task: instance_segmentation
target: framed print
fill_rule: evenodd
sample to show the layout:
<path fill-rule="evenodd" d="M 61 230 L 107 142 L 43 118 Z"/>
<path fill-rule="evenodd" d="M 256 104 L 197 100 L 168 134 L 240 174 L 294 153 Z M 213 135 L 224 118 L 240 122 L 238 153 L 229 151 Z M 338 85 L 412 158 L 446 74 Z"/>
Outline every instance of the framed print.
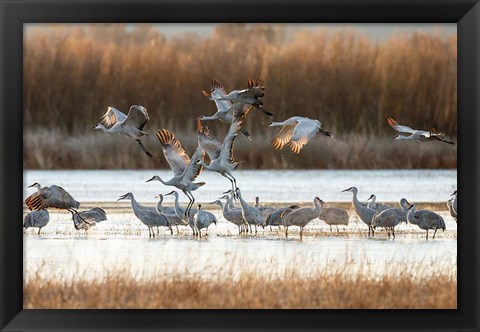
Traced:
<path fill-rule="evenodd" d="M 262 1 L 253 3 L 217 1 L 179 2 L 157 1 L 0 1 L 2 17 L 1 74 L 1 254 L 2 330 L 211 330 L 215 329 L 260 330 L 478 330 L 478 220 L 479 32 L 480 6 L 477 1 L 310 2 Z"/>

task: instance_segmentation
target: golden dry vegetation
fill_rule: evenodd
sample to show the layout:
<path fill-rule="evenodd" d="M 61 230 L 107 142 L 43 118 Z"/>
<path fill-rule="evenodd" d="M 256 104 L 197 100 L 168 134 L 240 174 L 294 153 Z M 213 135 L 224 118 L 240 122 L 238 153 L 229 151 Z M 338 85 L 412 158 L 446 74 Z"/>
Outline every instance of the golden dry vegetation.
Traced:
<path fill-rule="evenodd" d="M 156 309 L 215 308 L 219 309 L 248 308 L 252 309 L 261 308 L 337 308 L 360 309 L 375 308 L 379 309 L 394 308 L 417 309 L 421 308 L 452 309 L 457 308 L 457 283 L 455 275 L 437 272 L 428 277 L 417 277 L 406 274 L 398 276 L 387 276 L 377 279 L 362 275 L 348 278 L 343 273 L 323 274 L 317 275 L 312 278 L 303 278 L 292 272 L 286 274 L 283 280 L 270 280 L 265 277 L 246 274 L 235 280 L 220 277 L 209 280 L 185 277 L 181 274 L 156 280 L 141 281 L 123 274 L 111 275 L 104 279 L 90 281 L 79 279 L 64 281 L 54 278 L 48 280 L 32 278 L 24 284 L 24 308 L 74 309 L 87 308 L 141 308 Z"/>
<path fill-rule="evenodd" d="M 415 127 L 427 129 L 434 127 L 455 139 L 456 132 L 457 100 L 457 37 L 423 33 L 395 34 L 384 42 L 375 42 L 353 30 L 334 32 L 324 29 L 313 32 L 302 32 L 288 38 L 281 26 L 231 24 L 219 25 L 208 38 L 190 34 L 168 39 L 157 29 L 149 25 L 135 25 L 131 30 L 120 24 L 110 25 L 60 25 L 50 31 L 27 34 L 24 43 L 24 167 L 31 169 L 54 168 L 153 168 L 166 166 L 153 134 L 145 142 L 161 161 L 145 162 L 137 145 L 126 138 L 108 138 L 106 134 L 89 130 L 109 105 L 126 112 L 131 104 L 140 104 L 148 108 L 151 119 L 146 130 L 152 133 L 159 128 L 166 128 L 178 133 L 187 146 L 192 146 L 196 116 L 214 113 L 214 104 L 204 98 L 200 90 L 208 89 L 212 78 L 220 80 L 228 90 L 245 87 L 247 78 L 261 76 L 266 80 L 265 108 L 275 114 L 274 121 L 298 114 L 321 120 L 325 129 L 334 133 L 336 138 L 316 137 L 299 156 L 275 151 L 266 144 L 276 131 L 265 128 L 272 119 L 254 110 L 247 121 L 246 128 L 254 137 L 254 142 L 242 141 L 236 145 L 236 159 L 243 160 L 243 168 L 456 168 L 456 152 L 435 142 L 422 147 L 422 154 L 412 154 L 419 145 L 407 145 L 402 156 L 393 155 L 399 146 L 388 140 L 394 134 L 385 122 L 388 116 Z M 227 129 L 224 123 L 210 123 L 214 135 L 221 138 Z M 107 159 L 101 152 L 109 151 Z"/>

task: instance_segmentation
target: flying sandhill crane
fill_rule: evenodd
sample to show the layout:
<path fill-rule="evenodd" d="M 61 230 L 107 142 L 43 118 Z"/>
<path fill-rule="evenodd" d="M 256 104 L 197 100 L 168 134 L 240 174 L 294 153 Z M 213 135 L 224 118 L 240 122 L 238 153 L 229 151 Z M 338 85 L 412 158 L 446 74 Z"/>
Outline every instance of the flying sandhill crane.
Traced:
<path fill-rule="evenodd" d="M 300 208 L 301 207 L 297 205 L 293 205 L 285 208 L 280 208 L 275 210 L 268 215 L 266 219 L 266 225 L 270 226 L 276 226 L 278 227 L 285 226 L 285 221 L 289 213 L 296 209 Z"/>
<path fill-rule="evenodd" d="M 232 186 L 233 192 L 237 186 L 235 177 L 233 177 L 232 172 L 237 166 L 239 162 L 235 162 L 233 154 L 234 141 L 246 117 L 247 113 L 243 113 L 231 124 L 228 132 L 224 139 L 220 152 L 218 153 L 218 157 L 212 160 L 209 165 L 205 164 L 200 158 L 196 161 L 206 169 L 206 170 L 219 173 L 230 181 Z"/>
<path fill-rule="evenodd" d="M 145 182 L 156 180 L 167 186 L 173 186 L 179 189 L 188 197 L 190 202 L 185 211 L 186 214 L 190 209 L 195 201 L 195 199 L 191 192 L 206 184 L 203 182 L 193 182 L 201 172 L 203 167 L 198 161 L 203 161 L 205 153 L 199 145 L 190 159 L 181 145 L 172 132 L 163 129 L 157 131 L 156 135 L 158 138 L 161 144 L 165 158 L 174 173 L 174 177 L 167 181 L 165 181 L 158 176 L 154 176 Z"/>
<path fill-rule="evenodd" d="M 223 217 L 228 221 L 232 223 L 237 226 L 239 230 L 239 234 L 243 233 L 243 227 L 245 224 L 245 222 L 243 218 L 242 209 L 240 208 L 236 208 L 230 209 L 228 206 L 228 200 L 231 199 L 229 195 L 223 195 L 221 198 L 226 200 L 227 201 L 225 205 L 219 200 L 217 200 L 211 204 L 217 204 L 222 210 Z"/>
<path fill-rule="evenodd" d="M 310 119 L 305 117 L 295 116 L 281 122 L 273 122 L 269 125 L 270 127 L 279 126 L 283 127 L 271 141 L 271 145 L 276 149 L 282 149 L 286 145 L 295 153 L 299 153 L 303 147 L 309 140 L 315 136 L 318 131 L 327 136 L 332 137 L 331 133 L 322 129 L 322 124 L 317 120 Z"/>
<path fill-rule="evenodd" d="M 367 207 L 376 211 L 379 212 L 389 209 L 393 208 L 395 207 L 379 203 L 376 202 L 376 195 L 373 194 L 366 200 L 370 202 L 367 203 Z"/>
<path fill-rule="evenodd" d="M 263 108 L 263 102 L 259 99 L 264 96 L 265 89 L 263 80 L 259 78 L 248 80 L 248 88 L 241 90 L 234 90 L 227 94 L 224 93 L 225 89 L 217 89 L 215 96 L 211 96 L 212 100 L 228 101 L 232 101 L 230 102 L 245 104 L 253 106 L 267 115 L 272 116 L 274 115 Z M 210 93 L 214 92 L 213 89 Z M 222 85 L 217 82 L 220 86 Z"/>
<path fill-rule="evenodd" d="M 24 221 L 23 228 L 27 229 L 31 227 L 37 227 L 38 229 L 38 233 L 36 234 L 40 235 L 41 229 L 47 225 L 49 221 L 49 213 L 47 210 L 43 209 L 43 210 L 32 211 L 25 216 Z"/>
<path fill-rule="evenodd" d="M 373 237 L 374 235 L 374 230 L 371 224 L 372 222 L 373 216 L 378 212 L 369 208 L 365 205 L 363 205 L 359 202 L 357 194 L 358 194 L 358 189 L 355 187 L 351 187 L 342 191 L 343 192 L 352 192 L 353 194 L 353 204 L 356 212 L 359 217 L 368 227 L 368 235 L 369 237 L 371 233 Z"/>
<path fill-rule="evenodd" d="M 208 127 L 203 125 L 200 119 L 201 118 L 197 118 L 197 132 L 198 144 L 206 153 L 209 157 L 210 161 L 216 159 L 220 156 L 222 145 L 223 144 L 210 135 L 210 131 Z"/>
<path fill-rule="evenodd" d="M 149 119 L 147 111 L 143 106 L 138 105 L 134 105 L 130 107 L 128 115 L 125 114 L 113 107 L 108 107 L 107 111 L 101 118 L 101 122 L 95 125 L 92 129 L 99 129 L 110 134 L 121 134 L 129 137 L 137 141 L 140 146 L 147 156 L 152 157 L 151 153 L 145 147 L 139 139 L 143 136 L 148 135 L 144 130 L 144 128 Z"/>
<path fill-rule="evenodd" d="M 394 240 L 395 238 L 394 228 L 401 222 L 407 222 L 407 215 L 410 204 L 404 197 L 400 201 L 400 208 L 391 208 L 380 212 L 375 215 L 372 220 L 372 227 L 374 228 L 379 227 L 384 228 L 387 232 L 387 237 L 390 237 L 391 233 Z"/>
<path fill-rule="evenodd" d="M 261 211 L 264 216 L 265 220 L 275 209 L 274 208 L 265 206 L 259 206 L 259 196 L 255 197 L 255 207 L 256 207 Z"/>
<path fill-rule="evenodd" d="M 120 196 L 118 200 L 129 199 L 131 202 L 132 209 L 135 215 L 142 223 L 148 227 L 149 231 L 149 237 L 155 237 L 155 233 L 153 227 L 163 226 L 164 227 L 168 227 L 172 233 L 171 227 L 169 224 L 167 217 L 162 214 L 157 214 L 159 213 L 153 211 L 149 208 L 147 208 L 139 204 L 135 199 L 133 193 L 127 193 L 127 194 Z"/>
<path fill-rule="evenodd" d="M 285 221 L 286 230 L 285 233 L 286 237 L 288 237 L 288 230 L 289 226 L 300 226 L 300 239 L 304 238 L 303 237 L 303 230 L 306 225 L 313 220 L 319 217 L 322 211 L 322 206 L 320 205 L 324 202 L 319 198 L 315 197 L 313 201 L 313 208 L 302 208 L 296 209 L 289 213 Z"/>
<path fill-rule="evenodd" d="M 77 213 L 76 209 L 79 209 L 80 203 L 73 198 L 66 190 L 61 187 L 56 185 L 52 185 L 49 187 L 42 187 L 39 183 L 35 182 L 27 188 L 33 187 L 37 188 L 37 192 L 33 194 L 26 198 L 25 202 L 27 206 L 30 210 L 41 210 L 51 208 L 64 209 L 72 213 Z M 89 221 L 83 221 L 87 223 Z"/>
<path fill-rule="evenodd" d="M 245 104 L 239 103 L 233 103 L 229 100 L 220 100 L 214 98 L 220 98 L 221 94 L 226 95 L 226 91 L 221 83 L 215 80 L 212 80 L 212 88 L 210 92 L 202 91 L 204 95 L 215 102 L 217 108 L 217 112 L 211 116 L 205 116 L 201 115 L 198 120 L 219 120 L 225 123 L 231 124 L 236 116 L 240 113 L 251 110 L 252 105 Z M 250 138 L 250 135 L 245 129 L 241 128 L 240 130 L 246 137 Z"/>
<path fill-rule="evenodd" d="M 437 132 L 433 129 L 429 131 L 413 129 L 407 126 L 403 125 L 399 125 L 393 118 L 389 117 L 388 120 L 388 124 L 395 130 L 400 133 L 407 134 L 411 134 L 407 136 L 398 134 L 392 139 L 399 140 L 414 140 L 418 142 L 424 142 L 434 140 L 440 141 L 449 144 L 456 146 L 455 142 L 448 141 L 444 139 L 445 135 L 441 132 Z"/>
<path fill-rule="evenodd" d="M 265 226 L 265 219 L 261 211 L 257 208 L 248 204 L 243 198 L 241 192 L 239 188 L 236 188 L 236 193 L 240 200 L 241 205 L 243 218 L 248 224 L 250 229 L 250 232 L 252 232 L 251 227 L 252 223 L 254 225 L 255 229 L 255 233 L 257 233 L 257 225 Z"/>
<path fill-rule="evenodd" d="M 79 212 L 78 214 L 72 213 L 72 219 L 76 230 L 84 229 L 87 236 L 87 231 L 98 223 L 107 220 L 107 217 L 105 211 L 98 207 L 96 207 L 89 210 Z"/>
<path fill-rule="evenodd" d="M 434 231 L 433 240 L 435 237 L 435 235 L 438 229 L 442 229 L 444 232 L 446 228 L 444 220 L 441 216 L 434 212 L 426 210 L 418 210 L 417 212 L 415 205 L 411 205 L 407 214 L 407 220 L 409 223 L 417 225 L 421 229 L 426 230 L 426 240 L 428 240 L 428 230 L 431 229 L 436 230 Z"/>
<path fill-rule="evenodd" d="M 332 230 L 332 226 L 335 226 L 338 234 L 338 225 L 343 225 L 347 226 L 348 224 L 349 216 L 346 210 L 341 208 L 329 207 L 324 207 L 324 203 L 322 200 L 321 204 L 322 208 L 322 212 L 320 214 L 318 218 L 326 223 L 330 228 L 330 233 Z"/>
<path fill-rule="evenodd" d="M 162 204 L 164 198 L 162 194 L 160 194 L 155 197 L 159 199 L 156 206 L 156 211 L 157 213 L 165 215 L 169 221 L 170 226 L 175 226 L 177 231 L 177 236 L 179 233 L 178 225 L 187 225 L 187 223 L 182 219 L 178 217 L 176 213 L 174 208 L 167 207 L 163 207 Z M 159 233 L 158 230 L 158 226 L 157 229 L 157 234 Z"/>
<path fill-rule="evenodd" d="M 180 218 L 187 224 L 191 227 L 194 236 L 198 235 L 197 234 L 196 228 L 194 222 L 194 216 L 197 212 L 197 208 L 192 208 L 187 211 L 187 209 L 182 208 L 179 203 L 179 195 L 177 191 L 171 191 L 170 193 L 166 194 L 165 195 L 165 196 L 172 195 L 174 196 L 174 208 L 176 215 Z"/>
<path fill-rule="evenodd" d="M 217 219 L 214 214 L 211 213 L 207 211 L 205 211 L 201 209 L 201 203 L 200 205 L 199 203 L 197 212 L 195 215 L 194 223 L 197 231 L 197 235 L 201 238 L 201 230 L 205 228 L 207 233 L 206 232 L 206 236 L 208 232 L 208 228 L 213 222 L 216 226 L 217 222 Z"/>

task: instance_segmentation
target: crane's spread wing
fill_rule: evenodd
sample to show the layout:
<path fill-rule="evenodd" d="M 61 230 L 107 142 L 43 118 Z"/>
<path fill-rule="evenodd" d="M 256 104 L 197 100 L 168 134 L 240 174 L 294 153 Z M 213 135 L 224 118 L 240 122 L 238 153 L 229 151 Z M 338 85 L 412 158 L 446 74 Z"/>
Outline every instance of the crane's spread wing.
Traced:
<path fill-rule="evenodd" d="M 61 187 L 55 185 L 51 185 L 53 186 L 41 188 L 40 192 L 35 193 L 28 197 L 25 201 L 26 204 L 30 210 L 40 210 L 50 208 L 59 208 L 61 209 L 78 208 L 81 204 L 75 200 L 68 192 Z"/>
<path fill-rule="evenodd" d="M 79 214 L 84 220 L 91 221 L 100 222 L 106 220 L 107 220 L 106 214 L 104 210 L 100 208 L 96 207 L 90 210 L 79 212 Z"/>
<path fill-rule="evenodd" d="M 415 130 L 407 126 L 401 125 L 398 124 L 393 118 L 389 117 L 387 121 L 388 121 L 388 123 L 392 128 L 401 133 L 410 133 L 412 134 L 416 132 L 418 130 Z"/>
<path fill-rule="evenodd" d="M 199 161 L 203 161 L 205 153 L 200 145 L 198 145 L 188 165 L 182 175 L 182 180 L 184 183 L 188 183 L 187 179 L 190 181 L 194 181 L 198 176 L 201 172 L 204 166 L 198 163 Z"/>
<path fill-rule="evenodd" d="M 128 114 L 126 118 L 125 123 L 126 125 L 130 125 L 142 131 L 144 127 L 150 118 L 149 117 L 147 111 L 144 107 L 138 105 L 134 105 L 132 106 L 131 106 Z"/>
<path fill-rule="evenodd" d="M 264 85 L 264 81 L 260 78 L 256 78 L 258 79 L 249 79 L 248 82 L 248 88 L 239 92 L 238 94 L 241 95 L 248 97 L 259 98 L 264 96 L 265 87 Z"/>
<path fill-rule="evenodd" d="M 101 121 L 100 124 L 102 124 L 105 128 L 109 129 L 110 128 L 114 125 L 119 122 L 123 122 L 127 117 L 125 114 L 113 107 L 108 107 L 107 112 L 101 117 Z"/>
<path fill-rule="evenodd" d="M 181 145 L 179 141 L 175 138 L 173 133 L 164 129 L 162 129 L 157 131 L 156 135 L 160 142 L 166 159 L 174 173 L 175 177 L 176 176 L 182 175 L 190 161 L 190 159 Z"/>
<path fill-rule="evenodd" d="M 278 149 L 282 149 L 286 143 L 287 144 L 290 141 L 294 132 L 295 127 L 298 123 L 298 120 L 297 122 L 293 122 L 290 124 L 284 125 L 274 138 L 271 140 L 271 144 L 276 150 Z"/>
<path fill-rule="evenodd" d="M 317 133 L 320 128 L 320 124 L 317 121 L 309 119 L 305 119 L 300 121 L 299 121 L 295 128 L 291 140 L 287 144 L 293 152 L 298 154 L 305 144 Z"/>
<path fill-rule="evenodd" d="M 227 100 L 220 100 L 216 98 L 221 98 L 222 95 L 226 95 L 227 94 L 225 89 L 222 84 L 214 79 L 212 81 L 211 91 L 210 92 L 206 92 L 202 90 L 203 94 L 211 99 L 213 99 L 216 105 L 218 111 L 224 112 L 229 110 L 233 103 L 231 101 Z"/>
<path fill-rule="evenodd" d="M 237 118 L 241 117 L 243 114 L 243 113 L 247 113 L 251 110 L 253 106 L 249 104 L 237 103 L 235 103 L 231 108 L 229 111 L 231 110 L 232 112 L 233 118 L 232 123 L 234 119 Z"/>
<path fill-rule="evenodd" d="M 199 118 L 197 118 L 197 129 L 198 141 L 203 150 L 207 153 L 211 161 L 212 160 L 217 159 L 220 155 L 222 144 L 210 135 L 210 132 L 207 126 L 204 126 Z"/>
<path fill-rule="evenodd" d="M 240 117 L 235 119 L 230 126 L 229 130 L 223 142 L 220 156 L 219 158 L 227 161 L 230 163 L 234 163 L 233 150 L 234 145 L 234 141 L 241 127 L 247 116 L 248 112 L 244 112 Z"/>

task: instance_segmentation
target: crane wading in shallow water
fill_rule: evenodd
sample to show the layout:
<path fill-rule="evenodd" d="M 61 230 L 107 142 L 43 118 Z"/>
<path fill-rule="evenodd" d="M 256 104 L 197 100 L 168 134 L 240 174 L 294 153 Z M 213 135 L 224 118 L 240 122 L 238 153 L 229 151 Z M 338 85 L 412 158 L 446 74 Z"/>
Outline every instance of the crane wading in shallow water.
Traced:
<path fill-rule="evenodd" d="M 404 197 L 400 201 L 400 209 L 396 208 L 392 208 L 381 211 L 374 215 L 372 222 L 372 227 L 374 228 L 379 227 L 384 228 L 387 232 L 387 237 L 390 238 L 390 232 L 395 240 L 395 236 L 394 229 L 399 223 L 403 222 L 407 222 L 407 216 L 408 210 L 411 205 Z"/>
<path fill-rule="evenodd" d="M 426 230 L 426 239 L 428 242 L 428 233 L 429 229 L 433 229 L 434 231 L 433 239 L 435 239 L 435 236 L 438 229 L 445 231 L 446 228 L 445 223 L 442 217 L 436 213 L 431 211 L 425 210 L 417 210 L 413 203 L 409 208 L 407 216 L 407 220 L 409 223 L 417 225 L 421 229 Z"/>
<path fill-rule="evenodd" d="M 90 210 L 82 211 L 77 214 L 72 213 L 72 219 L 76 230 L 81 230 L 81 229 L 85 230 L 85 235 L 87 235 L 87 231 L 98 223 L 107 220 L 106 214 L 104 210 L 98 207 L 95 207 Z"/>
<path fill-rule="evenodd" d="M 148 135 L 144 130 L 144 128 L 149 119 L 147 111 L 143 106 L 138 105 L 134 105 L 130 107 L 128 115 L 125 114 L 113 107 L 108 107 L 107 111 L 101 118 L 101 122 L 95 125 L 92 129 L 98 129 L 110 134 L 121 134 L 129 137 L 135 140 L 140 146 L 147 156 L 152 157 L 151 153 L 145 147 L 140 140 L 141 137 Z"/>
<path fill-rule="evenodd" d="M 322 211 L 322 205 L 323 201 L 319 198 L 315 197 L 313 201 L 313 208 L 302 208 L 296 209 L 290 212 L 286 218 L 285 223 L 286 228 L 285 233 L 286 237 L 288 237 L 288 227 L 294 225 L 300 227 L 300 239 L 303 239 L 303 230 L 305 226 L 313 220 L 319 217 Z"/>
<path fill-rule="evenodd" d="M 33 211 L 29 213 L 25 216 L 24 221 L 23 227 L 26 229 L 30 228 L 30 227 L 34 228 L 34 227 L 38 228 L 38 233 L 36 234 L 40 235 L 41 229 L 46 226 L 49 222 L 49 213 L 46 209 L 42 210 Z"/>
<path fill-rule="evenodd" d="M 371 233 L 373 237 L 374 235 L 374 230 L 371 224 L 372 224 L 372 220 L 377 211 L 374 210 L 369 208 L 365 205 L 359 202 L 357 194 L 358 194 L 358 189 L 355 187 L 351 187 L 349 188 L 342 191 L 343 192 L 352 192 L 353 194 L 353 204 L 356 212 L 358 216 L 368 227 L 368 235 L 369 237 Z"/>

